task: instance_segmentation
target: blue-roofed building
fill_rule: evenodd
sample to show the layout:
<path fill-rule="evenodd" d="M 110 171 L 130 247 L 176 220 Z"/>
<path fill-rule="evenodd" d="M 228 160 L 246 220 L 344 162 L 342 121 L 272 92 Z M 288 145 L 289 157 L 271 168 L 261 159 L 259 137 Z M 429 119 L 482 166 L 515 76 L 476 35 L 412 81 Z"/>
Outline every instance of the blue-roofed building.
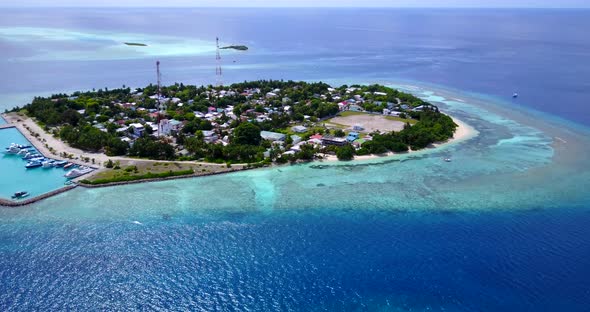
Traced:
<path fill-rule="evenodd" d="M 285 141 L 287 135 L 280 133 L 265 131 L 261 131 L 260 135 L 264 140 L 275 141 Z"/>
<path fill-rule="evenodd" d="M 350 142 L 352 142 L 358 139 L 359 137 L 359 133 L 355 132 L 350 132 L 347 137 L 347 141 Z"/>

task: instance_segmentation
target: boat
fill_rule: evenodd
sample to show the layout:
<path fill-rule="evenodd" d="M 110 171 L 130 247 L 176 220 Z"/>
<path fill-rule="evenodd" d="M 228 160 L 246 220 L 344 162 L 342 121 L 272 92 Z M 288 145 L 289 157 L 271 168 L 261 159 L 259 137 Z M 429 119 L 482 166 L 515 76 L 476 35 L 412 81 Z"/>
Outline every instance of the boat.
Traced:
<path fill-rule="evenodd" d="M 30 195 L 29 193 L 25 191 L 20 191 L 22 192 L 17 192 L 11 197 L 14 199 L 20 199 L 26 197 Z"/>
<path fill-rule="evenodd" d="M 69 163 L 66 161 L 55 161 L 54 166 L 57 167 L 63 167 L 67 164 Z"/>
<path fill-rule="evenodd" d="M 45 168 L 52 168 L 54 165 L 55 161 L 50 159 L 46 160 L 42 162 L 42 167 Z"/>
<path fill-rule="evenodd" d="M 29 148 L 33 148 L 32 147 L 31 145 L 24 145 L 13 143 L 11 143 L 11 146 L 15 146 L 21 149 Z"/>
<path fill-rule="evenodd" d="M 21 150 L 20 148 L 15 145 L 10 145 L 9 147 L 5 148 L 5 153 L 10 154 L 18 154 Z"/>
<path fill-rule="evenodd" d="M 23 158 L 22 156 L 22 159 L 27 160 L 35 158 L 39 158 L 44 156 L 43 155 L 36 153 L 29 153 L 31 152 L 27 153 Z"/>
<path fill-rule="evenodd" d="M 69 162 L 62 167 L 65 169 L 67 169 L 72 167 L 73 165 L 74 167 L 74 163 Z"/>
<path fill-rule="evenodd" d="M 43 165 L 41 161 L 32 161 L 28 162 L 25 166 L 25 168 L 29 169 L 34 168 L 41 167 Z"/>
<path fill-rule="evenodd" d="M 512 97 L 515 98 L 519 97 L 518 96 L 518 93 L 514 93 Z"/>
<path fill-rule="evenodd" d="M 88 167 L 87 167 L 84 166 L 79 168 L 73 169 L 65 174 L 64 177 L 68 178 L 69 179 L 73 179 L 83 175 L 89 173 L 93 171 L 93 169 Z"/>
<path fill-rule="evenodd" d="M 26 148 L 22 149 L 17 153 L 17 155 L 22 156 L 26 155 L 28 152 L 29 154 L 29 150 Z"/>
<path fill-rule="evenodd" d="M 451 158 L 444 158 L 444 161 L 447 162 L 451 162 L 452 161 Z"/>

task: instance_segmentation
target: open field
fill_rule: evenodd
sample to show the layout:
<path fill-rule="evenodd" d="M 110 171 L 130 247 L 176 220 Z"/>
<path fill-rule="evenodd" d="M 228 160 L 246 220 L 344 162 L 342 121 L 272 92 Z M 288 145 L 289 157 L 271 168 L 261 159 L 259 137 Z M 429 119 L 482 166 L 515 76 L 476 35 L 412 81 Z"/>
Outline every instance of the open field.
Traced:
<path fill-rule="evenodd" d="M 402 130 L 406 122 L 413 124 L 417 121 L 391 116 L 387 116 L 357 112 L 342 112 L 339 116 L 326 121 L 326 125 L 347 130 L 352 130 L 353 126 L 358 125 L 362 126 L 364 128 L 363 132 L 369 133 L 378 130 L 384 132 L 398 131 Z"/>
<path fill-rule="evenodd" d="M 128 159 L 124 160 L 119 160 L 114 162 L 115 168 L 105 169 L 100 170 L 86 179 L 90 181 L 105 180 L 110 180 L 128 177 L 143 177 L 150 174 L 155 175 L 169 173 L 183 173 L 182 175 L 190 174 L 197 175 L 206 175 L 224 172 L 229 172 L 235 169 L 243 169 L 243 165 L 237 165 L 229 168 L 225 165 L 222 166 L 215 164 L 210 165 L 190 162 L 153 161 L 140 159 Z"/>

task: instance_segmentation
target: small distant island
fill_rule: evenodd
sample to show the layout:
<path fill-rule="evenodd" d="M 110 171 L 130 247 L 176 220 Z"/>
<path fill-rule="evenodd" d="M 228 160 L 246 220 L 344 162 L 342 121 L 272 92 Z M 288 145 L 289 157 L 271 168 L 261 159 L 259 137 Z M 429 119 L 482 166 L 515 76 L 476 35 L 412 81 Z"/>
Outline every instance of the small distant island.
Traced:
<path fill-rule="evenodd" d="M 142 43 L 128 42 L 124 42 L 125 45 L 132 46 L 140 46 L 144 47 L 149 45 Z"/>
<path fill-rule="evenodd" d="M 219 49 L 232 49 L 241 51 L 245 51 L 249 49 L 247 46 L 243 45 L 231 45 L 229 46 L 222 47 Z"/>
<path fill-rule="evenodd" d="M 48 147 L 64 146 L 59 141 L 67 142 L 65 150 L 52 150 L 54 154 L 72 159 L 74 153 L 89 162 L 83 152 L 92 155 L 91 161 L 104 167 L 93 179 L 88 177 L 87 184 L 97 184 L 191 175 L 211 174 L 263 166 L 321 159 L 353 160 L 356 156 L 416 151 L 453 138 L 457 125 L 452 118 L 440 112 L 438 107 L 410 94 L 380 85 L 358 85 L 333 87 L 323 82 L 312 83 L 291 81 L 261 80 L 233 84 L 229 86 L 196 86 L 179 83 L 162 87 L 159 95 L 157 86 L 151 84 L 143 88 L 102 89 L 68 94 L 56 94 L 49 97 L 35 97 L 31 103 L 21 108 L 17 107 L 8 116 L 48 134 L 43 137 Z M 160 111 L 158 103 L 162 104 L 166 110 Z"/>

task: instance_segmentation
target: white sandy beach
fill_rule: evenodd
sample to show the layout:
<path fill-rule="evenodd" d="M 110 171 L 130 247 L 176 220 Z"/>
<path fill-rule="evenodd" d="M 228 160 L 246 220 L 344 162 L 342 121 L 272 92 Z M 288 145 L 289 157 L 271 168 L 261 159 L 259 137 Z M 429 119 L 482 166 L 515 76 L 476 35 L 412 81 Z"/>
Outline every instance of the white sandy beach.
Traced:
<path fill-rule="evenodd" d="M 462 121 L 454 117 L 449 115 L 458 126 L 454 134 L 453 138 L 443 142 L 432 144 L 432 146 L 426 149 L 415 151 L 411 150 L 407 152 L 403 153 L 396 153 L 390 152 L 385 154 L 377 155 L 373 154 L 371 155 L 367 155 L 355 156 L 354 160 L 364 160 L 379 159 L 393 156 L 406 155 L 415 153 L 420 152 L 427 152 L 443 146 L 453 144 L 467 140 L 477 136 L 479 133 L 478 131 L 469 125 Z M 326 161 L 330 162 L 335 161 L 339 161 L 335 155 L 325 155 L 322 161 Z"/>

